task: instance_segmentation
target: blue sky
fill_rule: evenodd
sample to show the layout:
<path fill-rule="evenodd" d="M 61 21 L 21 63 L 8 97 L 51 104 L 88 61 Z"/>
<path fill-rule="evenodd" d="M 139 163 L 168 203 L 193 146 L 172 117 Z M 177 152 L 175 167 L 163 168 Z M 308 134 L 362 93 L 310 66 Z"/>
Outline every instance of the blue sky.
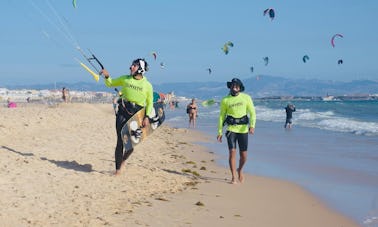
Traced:
<path fill-rule="evenodd" d="M 215 81 L 227 81 L 234 77 L 247 78 L 262 75 L 280 76 L 285 78 L 348 81 L 360 79 L 378 80 L 378 20 L 376 16 L 378 9 L 378 0 L 334 0 L 330 1 L 258 0 L 233 1 L 213 0 L 206 1 L 194 0 L 187 1 L 171 0 L 142 0 L 138 1 L 118 0 L 77 0 L 77 8 L 73 7 L 72 0 L 5 0 L 0 2 L 2 11 L 0 23 L 2 30 L 0 38 L 1 59 L 0 64 L 0 87 L 8 85 L 60 82 L 95 82 L 89 74 L 80 67 L 75 58 L 87 63 L 75 48 L 78 44 L 84 50 L 89 49 L 97 55 L 113 77 L 128 73 L 130 63 L 134 58 L 143 57 L 149 62 L 150 70 L 146 75 L 153 84 L 172 82 Z M 226 41 L 232 41 L 234 45 L 227 56 L 220 50 Z M 272 21 L 262 13 L 267 8 L 274 8 L 277 16 Z M 337 38 L 335 48 L 331 47 L 330 40 L 335 33 L 343 34 L 344 38 Z M 263 56 L 271 58 L 268 67 L 264 65 Z M 302 57 L 307 54 L 311 59 L 306 63 L 302 63 Z M 152 56 L 151 51 L 158 53 L 156 62 Z M 343 59 L 344 64 L 338 65 L 338 59 Z M 213 72 L 209 75 L 207 68 L 211 68 Z M 164 70 L 160 66 L 160 62 L 165 64 Z M 250 67 L 255 68 L 252 73 Z"/>

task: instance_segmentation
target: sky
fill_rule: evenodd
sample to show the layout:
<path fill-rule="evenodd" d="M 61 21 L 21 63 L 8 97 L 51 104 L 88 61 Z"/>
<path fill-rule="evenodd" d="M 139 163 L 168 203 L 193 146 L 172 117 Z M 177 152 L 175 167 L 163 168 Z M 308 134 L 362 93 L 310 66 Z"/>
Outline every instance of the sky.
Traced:
<path fill-rule="evenodd" d="M 295 79 L 313 79 L 339 81 L 350 81 L 363 79 L 378 80 L 378 19 L 376 15 L 378 8 L 378 1 L 374 0 L 238 0 L 231 1 L 219 0 L 141 0 L 137 1 L 121 0 L 76 0 L 76 9 L 71 0 L 1 0 L 0 5 L 2 11 L 0 23 L 2 30 L 0 37 L 0 49 L 2 53 L 0 64 L 0 86 L 55 83 L 59 82 L 72 83 L 84 82 L 97 83 L 79 64 L 77 60 L 91 66 L 76 48 L 79 47 L 88 54 L 88 49 L 96 55 L 113 77 L 128 74 L 130 63 L 137 58 L 145 58 L 150 67 L 145 76 L 154 84 L 181 82 L 228 81 L 234 77 L 242 79 L 266 75 Z M 262 14 L 266 8 L 274 8 L 276 17 L 272 20 Z M 228 40 L 234 43 L 227 55 L 221 49 Z M 334 34 L 342 34 L 343 38 L 337 37 L 333 48 L 330 41 Z M 302 60 L 303 55 L 308 55 L 309 59 L 305 64 Z M 265 66 L 263 57 L 269 57 L 269 64 Z M 156 61 L 152 55 L 152 51 L 157 53 Z M 337 64 L 338 59 L 343 59 L 343 64 Z M 213 71 L 209 75 L 208 67 Z M 162 61 L 164 68 L 159 65 Z"/>

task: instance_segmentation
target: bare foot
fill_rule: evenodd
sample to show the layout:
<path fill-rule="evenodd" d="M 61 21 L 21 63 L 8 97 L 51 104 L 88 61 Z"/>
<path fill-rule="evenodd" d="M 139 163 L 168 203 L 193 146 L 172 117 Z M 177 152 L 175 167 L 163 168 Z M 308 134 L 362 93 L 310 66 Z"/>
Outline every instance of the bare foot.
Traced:
<path fill-rule="evenodd" d="M 115 176 L 119 176 L 121 174 L 121 170 L 119 169 L 120 170 L 116 170 L 114 174 Z"/>
<path fill-rule="evenodd" d="M 244 181 L 244 177 L 242 171 L 238 168 L 237 170 L 238 174 L 238 178 L 241 183 L 245 182 Z"/>
<path fill-rule="evenodd" d="M 236 178 L 235 180 L 233 177 L 230 183 L 231 184 L 237 184 Z"/>

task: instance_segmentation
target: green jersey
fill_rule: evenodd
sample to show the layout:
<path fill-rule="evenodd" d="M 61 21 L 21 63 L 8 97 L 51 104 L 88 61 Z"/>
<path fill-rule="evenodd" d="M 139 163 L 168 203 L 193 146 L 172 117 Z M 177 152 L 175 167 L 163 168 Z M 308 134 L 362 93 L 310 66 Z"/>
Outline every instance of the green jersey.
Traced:
<path fill-rule="evenodd" d="M 122 98 L 128 101 L 133 102 L 141 106 L 146 107 L 146 113 L 150 118 L 155 117 L 150 115 L 153 107 L 153 89 L 151 84 L 144 75 L 143 78 L 139 80 L 135 79 L 130 75 L 124 75 L 117 78 L 113 79 L 109 77 L 109 78 L 105 80 L 105 85 L 108 87 L 114 87 L 121 86 Z"/>
<path fill-rule="evenodd" d="M 218 135 L 222 135 L 223 123 L 227 116 L 230 116 L 236 118 L 240 118 L 246 115 L 249 115 L 249 123 L 251 128 L 255 128 L 256 118 L 255 110 L 253 102 L 251 97 L 244 93 L 240 93 L 236 96 L 228 95 L 222 99 L 220 106 L 220 112 L 218 124 Z M 249 127 L 247 124 L 239 124 L 235 125 L 228 125 L 227 128 L 228 131 L 239 133 L 248 133 Z"/>

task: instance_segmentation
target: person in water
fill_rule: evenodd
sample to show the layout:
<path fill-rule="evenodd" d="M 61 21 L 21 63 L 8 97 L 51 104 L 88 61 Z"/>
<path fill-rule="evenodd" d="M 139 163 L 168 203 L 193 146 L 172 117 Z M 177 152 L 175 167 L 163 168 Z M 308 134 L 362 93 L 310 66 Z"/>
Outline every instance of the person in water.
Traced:
<path fill-rule="evenodd" d="M 285 123 L 284 128 L 289 128 L 289 130 L 292 126 L 292 113 L 296 111 L 296 109 L 294 105 L 293 104 L 289 104 L 285 107 L 286 115 L 286 119 Z"/>
<path fill-rule="evenodd" d="M 218 131 L 217 140 L 222 143 L 222 131 L 225 124 L 227 125 L 225 136 L 226 136 L 229 150 L 229 165 L 232 177 L 231 182 L 233 184 L 237 184 L 236 175 L 238 175 L 238 180 L 242 183 L 244 179 L 242 171 L 247 159 L 248 141 L 248 134 L 254 134 L 255 129 L 256 117 L 254 105 L 252 99 L 248 94 L 242 93 L 245 89 L 243 83 L 237 78 L 233 78 L 231 81 L 227 82 L 227 87 L 230 89 L 230 93 L 221 100 L 220 107 L 220 111 L 218 125 Z M 238 168 L 236 170 L 236 148 L 238 142 L 240 159 Z"/>
<path fill-rule="evenodd" d="M 116 87 L 120 86 L 122 87 L 120 92 L 121 96 L 118 102 L 118 108 L 116 116 L 116 121 L 117 143 L 115 150 L 115 161 L 116 175 L 120 174 L 121 168 L 134 149 L 126 150 L 124 151 L 123 141 L 121 137 L 121 130 L 126 123 L 133 115 L 144 107 L 146 110 L 145 117 L 143 120 L 143 126 L 149 126 L 149 119 L 152 118 L 153 100 L 153 88 L 151 84 L 144 75 L 147 70 L 148 72 L 148 64 L 144 59 L 138 58 L 131 63 L 130 70 L 130 75 L 123 75 L 117 78 L 111 78 L 108 71 L 104 68 L 101 72 L 105 79 L 105 85 L 108 87 Z"/>
<path fill-rule="evenodd" d="M 187 105 L 187 113 L 189 117 L 189 129 L 192 126 L 194 129 L 196 126 L 196 120 L 198 113 L 198 107 L 194 98 L 190 101 L 192 102 Z"/>

